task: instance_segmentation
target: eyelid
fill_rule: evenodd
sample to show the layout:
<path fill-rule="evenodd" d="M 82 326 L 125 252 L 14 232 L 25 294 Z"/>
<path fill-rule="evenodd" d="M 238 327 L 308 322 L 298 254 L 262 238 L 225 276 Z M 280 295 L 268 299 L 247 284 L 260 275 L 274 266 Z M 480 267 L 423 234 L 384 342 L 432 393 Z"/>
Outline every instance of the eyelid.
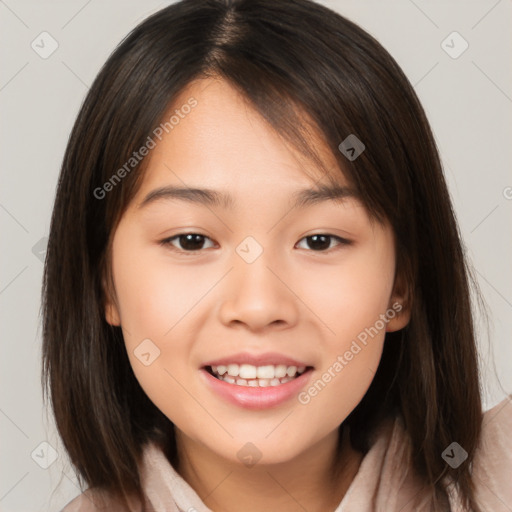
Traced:
<path fill-rule="evenodd" d="M 181 232 L 171 236 L 159 241 L 159 245 L 170 248 L 175 252 L 182 254 L 190 255 L 194 255 L 199 253 L 205 249 L 201 249 L 193 251 L 188 251 L 179 249 L 173 246 L 171 242 L 177 239 L 182 236 L 191 235 L 199 235 L 214 242 L 209 236 L 204 234 L 199 231 L 189 231 L 185 232 Z"/>
<path fill-rule="evenodd" d="M 309 249 L 306 251 L 309 252 L 323 254 L 327 254 L 332 252 L 339 248 L 353 244 L 353 241 L 331 233 L 327 232 L 319 232 L 303 236 L 298 243 L 302 242 L 301 241 L 314 236 L 321 235 L 325 236 L 338 241 L 338 245 L 322 251 L 316 251 Z"/>
<path fill-rule="evenodd" d="M 212 238 L 199 231 L 188 231 L 176 234 L 159 241 L 159 245 L 165 247 L 169 247 L 177 253 L 189 255 L 195 255 L 205 250 L 203 249 L 188 251 L 179 249 L 173 246 L 171 242 L 172 242 L 182 236 L 191 235 L 199 235 L 214 242 Z M 337 241 L 338 245 L 322 251 L 317 251 L 310 249 L 305 250 L 308 252 L 323 254 L 331 253 L 337 249 L 346 246 L 352 245 L 353 241 L 343 237 L 325 231 L 323 232 L 314 233 L 302 236 L 297 243 L 314 236 L 321 235 L 328 237 Z"/>

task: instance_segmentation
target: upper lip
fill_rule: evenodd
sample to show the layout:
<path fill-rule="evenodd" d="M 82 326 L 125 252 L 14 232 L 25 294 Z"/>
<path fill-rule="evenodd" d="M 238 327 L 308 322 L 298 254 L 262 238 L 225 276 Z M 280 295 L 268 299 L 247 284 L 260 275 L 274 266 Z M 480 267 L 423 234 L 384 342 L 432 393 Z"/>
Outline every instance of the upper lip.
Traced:
<path fill-rule="evenodd" d="M 249 364 L 254 366 L 275 365 L 298 366 L 296 367 L 311 366 L 304 362 L 299 361 L 295 359 L 279 353 L 270 352 L 259 354 L 252 354 L 245 352 L 241 352 L 218 359 L 206 362 L 203 366 L 217 366 L 222 365 L 226 366 L 230 364 Z"/>

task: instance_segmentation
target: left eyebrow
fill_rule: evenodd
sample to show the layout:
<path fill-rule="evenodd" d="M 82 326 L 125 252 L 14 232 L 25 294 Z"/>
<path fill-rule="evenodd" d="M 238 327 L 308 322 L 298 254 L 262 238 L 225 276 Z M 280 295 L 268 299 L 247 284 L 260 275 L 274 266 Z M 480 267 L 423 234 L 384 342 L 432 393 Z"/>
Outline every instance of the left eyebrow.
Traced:
<path fill-rule="evenodd" d="M 139 209 L 157 201 L 166 200 L 180 200 L 203 205 L 233 209 L 235 202 L 232 196 L 225 192 L 211 189 L 170 186 L 163 186 L 155 189 L 148 193 L 139 205 Z M 347 198 L 357 198 L 357 194 L 352 190 L 346 187 L 340 186 L 328 186 L 324 185 L 314 189 L 303 189 L 292 194 L 291 208 L 303 208 L 326 201 L 342 201 Z"/>

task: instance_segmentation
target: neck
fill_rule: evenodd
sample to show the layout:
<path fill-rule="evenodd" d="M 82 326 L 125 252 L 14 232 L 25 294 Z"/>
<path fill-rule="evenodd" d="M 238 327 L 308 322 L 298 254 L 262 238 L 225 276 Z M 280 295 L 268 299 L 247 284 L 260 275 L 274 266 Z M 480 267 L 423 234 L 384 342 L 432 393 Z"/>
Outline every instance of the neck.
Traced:
<path fill-rule="evenodd" d="M 195 442 L 176 429 L 176 437 L 179 455 L 178 472 L 196 492 L 208 508 L 215 512 L 260 512 L 275 508 L 283 512 L 319 512 L 334 511 L 341 501 L 359 468 L 363 455 L 351 448 L 346 429 L 340 441 L 339 454 L 336 458 L 338 443 L 338 430 L 334 432 L 292 460 L 277 464 L 259 464 L 248 467 L 223 458 L 212 452 L 206 447 Z"/>

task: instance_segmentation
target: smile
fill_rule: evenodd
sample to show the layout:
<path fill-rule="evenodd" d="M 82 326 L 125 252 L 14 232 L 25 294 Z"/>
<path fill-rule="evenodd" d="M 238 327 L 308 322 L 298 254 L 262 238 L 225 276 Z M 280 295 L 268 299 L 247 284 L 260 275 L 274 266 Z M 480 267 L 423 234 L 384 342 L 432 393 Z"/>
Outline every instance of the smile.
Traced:
<path fill-rule="evenodd" d="M 296 367 L 298 366 L 272 365 L 256 366 L 248 364 L 230 364 L 228 365 L 209 366 L 205 369 L 212 375 L 222 381 L 239 386 L 260 387 L 277 386 L 284 384 L 296 378 L 306 371 L 306 366 Z"/>
<path fill-rule="evenodd" d="M 310 380 L 313 373 L 313 366 L 300 366 L 271 365 L 259 366 L 230 364 L 226 366 L 206 366 L 201 369 L 200 375 L 209 389 L 222 400 L 238 407 L 255 410 L 269 409 L 289 402 L 303 390 Z M 260 379 L 258 375 L 264 375 Z"/>

